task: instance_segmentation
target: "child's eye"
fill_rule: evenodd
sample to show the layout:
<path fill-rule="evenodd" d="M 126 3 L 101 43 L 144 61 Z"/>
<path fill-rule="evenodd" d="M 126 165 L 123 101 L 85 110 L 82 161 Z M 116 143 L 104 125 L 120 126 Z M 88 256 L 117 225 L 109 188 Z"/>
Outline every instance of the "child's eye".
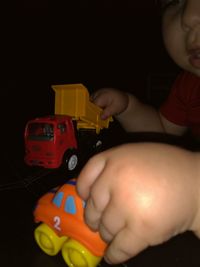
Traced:
<path fill-rule="evenodd" d="M 168 8 L 169 6 L 182 5 L 180 6 L 184 5 L 184 4 L 186 0 L 160 0 L 161 8 L 164 9 Z"/>

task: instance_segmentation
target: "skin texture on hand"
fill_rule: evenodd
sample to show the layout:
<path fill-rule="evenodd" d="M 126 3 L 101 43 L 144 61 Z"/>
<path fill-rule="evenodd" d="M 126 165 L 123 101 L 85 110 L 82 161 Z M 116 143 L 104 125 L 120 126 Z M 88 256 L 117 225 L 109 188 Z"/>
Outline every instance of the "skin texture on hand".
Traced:
<path fill-rule="evenodd" d="M 115 264 L 123 262 L 133 257 L 149 246 L 153 246 L 164 242 L 174 236 L 187 230 L 198 231 L 200 222 L 198 209 L 199 201 L 199 178 L 197 172 L 197 164 L 199 164 L 199 159 L 194 153 L 167 145 L 144 143 L 123 145 L 103 152 L 91 158 L 81 172 L 77 182 L 77 191 L 82 198 L 87 201 L 85 212 L 85 221 L 93 231 L 99 231 L 101 236 L 109 245 L 105 255 L 105 260 L 109 263 Z"/>
<path fill-rule="evenodd" d="M 97 91 L 93 94 L 92 93 L 91 99 L 94 103 L 103 109 L 103 112 L 101 117 L 102 119 L 106 119 L 110 116 L 117 115 L 121 113 L 127 108 L 128 104 L 128 95 L 125 93 L 116 89 L 109 88 L 105 88 Z"/>

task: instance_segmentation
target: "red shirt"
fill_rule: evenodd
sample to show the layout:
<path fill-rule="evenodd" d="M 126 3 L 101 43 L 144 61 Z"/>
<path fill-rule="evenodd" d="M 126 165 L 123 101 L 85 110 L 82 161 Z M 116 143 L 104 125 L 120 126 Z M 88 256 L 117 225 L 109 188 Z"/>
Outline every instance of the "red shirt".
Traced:
<path fill-rule="evenodd" d="M 188 72 L 182 72 L 177 78 L 165 103 L 161 106 L 160 111 L 163 116 L 168 120 L 176 124 L 181 126 L 185 126 L 191 129 L 192 133 L 196 136 L 200 136 L 200 78 Z"/>

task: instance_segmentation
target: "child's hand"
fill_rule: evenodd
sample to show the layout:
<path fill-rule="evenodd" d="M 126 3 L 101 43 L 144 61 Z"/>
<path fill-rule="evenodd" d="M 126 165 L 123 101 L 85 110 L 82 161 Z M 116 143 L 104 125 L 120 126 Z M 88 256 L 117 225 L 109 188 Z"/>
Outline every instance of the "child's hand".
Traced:
<path fill-rule="evenodd" d="M 128 96 L 127 94 L 115 89 L 109 88 L 104 88 L 106 89 L 101 89 L 92 94 L 91 99 L 95 104 L 102 108 L 103 108 L 102 119 L 105 119 L 109 117 L 110 116 L 117 115 L 121 113 L 127 108 L 128 104 Z"/>
<path fill-rule="evenodd" d="M 187 230 L 198 231 L 200 223 L 199 212 L 199 174 L 198 170 L 199 160 L 198 155 L 191 152 L 167 145 L 155 144 L 129 144 L 114 148 L 94 156 L 83 169 L 78 179 L 77 185 L 77 189 L 80 195 L 87 203 L 85 214 L 86 223 L 94 230 L 99 231 L 102 238 L 109 243 L 105 256 L 107 262 L 115 264 L 125 261 L 134 256 L 149 246 L 153 246 L 162 243 L 174 236 Z"/>

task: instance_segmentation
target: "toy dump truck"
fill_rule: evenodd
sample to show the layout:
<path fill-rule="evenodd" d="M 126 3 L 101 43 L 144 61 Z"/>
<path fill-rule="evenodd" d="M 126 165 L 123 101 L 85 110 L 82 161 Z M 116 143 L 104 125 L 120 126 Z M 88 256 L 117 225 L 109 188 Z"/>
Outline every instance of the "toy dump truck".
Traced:
<path fill-rule="evenodd" d="M 55 92 L 55 114 L 49 116 L 41 117 L 28 121 L 25 128 L 25 163 L 31 166 L 41 166 L 50 169 L 59 168 L 60 166 L 64 166 L 69 170 L 73 170 L 77 167 L 80 153 L 82 153 L 81 148 L 90 149 L 88 146 L 96 148 L 101 144 L 101 140 L 98 138 L 101 130 L 109 127 L 109 124 L 112 119 L 111 117 L 106 120 L 101 120 L 101 111 L 103 110 L 90 101 L 87 88 L 81 84 L 65 84 L 63 85 L 53 85 L 52 87 Z"/>

